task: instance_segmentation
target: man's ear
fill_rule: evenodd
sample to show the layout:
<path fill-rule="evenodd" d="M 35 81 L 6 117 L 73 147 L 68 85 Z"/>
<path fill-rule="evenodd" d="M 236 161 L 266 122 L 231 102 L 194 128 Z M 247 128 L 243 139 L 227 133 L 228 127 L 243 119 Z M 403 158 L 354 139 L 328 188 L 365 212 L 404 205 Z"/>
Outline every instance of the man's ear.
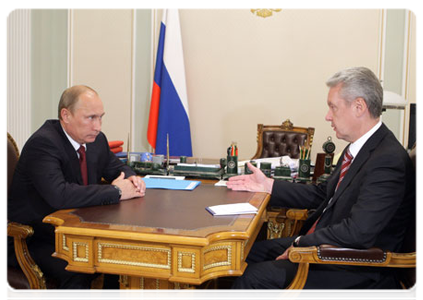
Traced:
<path fill-rule="evenodd" d="M 355 99 L 353 103 L 354 107 L 357 117 L 359 117 L 361 116 L 368 111 L 368 107 L 366 102 L 363 97 L 359 97 Z"/>
<path fill-rule="evenodd" d="M 69 121 L 69 118 L 71 113 L 70 112 L 67 108 L 62 108 L 60 113 L 61 115 L 62 120 L 66 123 L 70 122 Z"/>

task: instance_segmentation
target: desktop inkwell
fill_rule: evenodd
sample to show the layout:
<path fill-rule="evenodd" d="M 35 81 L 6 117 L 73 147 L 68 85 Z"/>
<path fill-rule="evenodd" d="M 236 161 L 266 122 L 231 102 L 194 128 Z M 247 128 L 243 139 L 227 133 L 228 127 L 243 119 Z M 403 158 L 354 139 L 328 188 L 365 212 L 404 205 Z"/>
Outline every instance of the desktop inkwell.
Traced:
<path fill-rule="evenodd" d="M 291 170 L 289 166 L 290 165 L 284 165 L 281 161 L 281 165 L 280 166 L 276 166 L 275 169 L 273 177 L 273 179 L 277 180 L 281 180 L 290 181 L 292 180 L 291 174 Z"/>
<path fill-rule="evenodd" d="M 288 164 L 283 162 L 283 158 L 281 156 L 280 161 L 280 165 L 277 165 L 274 169 L 273 171 L 272 167 L 272 163 L 270 162 L 265 162 L 263 161 L 259 162 L 259 167 L 262 172 L 268 177 L 278 180 L 292 181 L 293 179 L 291 176 L 291 169 Z M 244 169 L 244 174 L 248 175 L 253 173 L 248 167 L 247 162 L 245 162 Z M 253 160 L 249 162 L 250 164 L 257 168 L 258 162 Z"/>
<path fill-rule="evenodd" d="M 245 163 L 244 168 L 244 174 L 249 175 L 249 174 L 253 174 L 253 172 L 248 168 L 247 163 Z M 250 161 L 251 165 L 255 167 L 257 167 L 257 163 L 254 161 Z"/>
<path fill-rule="evenodd" d="M 269 162 L 261 162 L 260 165 L 260 169 L 263 173 L 265 175 L 270 178 L 272 174 L 271 169 L 271 163 Z"/>
<path fill-rule="evenodd" d="M 323 145 L 322 147 L 324 152 L 326 153 L 325 157 L 324 166 L 324 174 L 321 175 L 317 180 L 317 182 L 323 182 L 327 181 L 327 180 L 331 174 L 332 170 L 333 154 L 336 148 L 335 144 L 332 141 L 332 140 L 331 136 L 329 136 L 326 141 Z"/>

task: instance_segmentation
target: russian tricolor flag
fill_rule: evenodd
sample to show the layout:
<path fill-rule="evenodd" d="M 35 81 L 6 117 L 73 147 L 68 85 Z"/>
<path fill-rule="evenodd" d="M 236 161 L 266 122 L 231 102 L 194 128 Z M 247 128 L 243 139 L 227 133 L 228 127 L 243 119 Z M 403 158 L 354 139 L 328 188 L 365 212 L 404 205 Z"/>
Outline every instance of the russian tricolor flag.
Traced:
<path fill-rule="evenodd" d="M 173 156 L 192 156 L 192 150 L 186 85 L 182 43 L 178 10 L 164 10 L 160 31 L 151 103 L 147 136 L 148 142 L 155 150 L 156 154 L 167 154 L 167 135 L 169 139 L 169 154 Z"/>

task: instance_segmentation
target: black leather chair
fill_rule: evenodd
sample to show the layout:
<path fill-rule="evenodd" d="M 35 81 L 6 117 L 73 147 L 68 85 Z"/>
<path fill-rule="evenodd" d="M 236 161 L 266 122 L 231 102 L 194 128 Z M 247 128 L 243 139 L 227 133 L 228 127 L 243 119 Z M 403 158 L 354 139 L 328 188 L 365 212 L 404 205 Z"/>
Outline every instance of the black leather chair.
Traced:
<path fill-rule="evenodd" d="M 372 267 L 379 267 L 398 268 L 396 274 L 399 282 L 404 289 L 408 289 L 414 286 L 416 282 L 416 218 L 415 214 L 409 221 L 408 226 L 401 251 L 396 253 L 378 248 L 362 249 L 341 248 L 329 245 L 324 245 L 309 247 L 300 247 L 292 248 L 289 253 L 289 261 L 299 264 L 298 270 L 294 279 L 291 283 L 288 289 L 302 289 L 306 282 L 310 263 L 315 264 L 327 264 L 348 265 Z M 410 157 L 413 162 L 416 170 L 416 149 L 414 148 L 410 153 Z"/>
<path fill-rule="evenodd" d="M 257 133 L 257 149 L 255 154 L 252 159 L 263 158 L 286 156 L 293 158 L 299 158 L 300 153 L 299 148 L 303 146 L 310 148 L 312 147 L 315 130 L 313 127 L 301 127 L 295 126 L 288 118 L 280 125 L 268 125 L 258 124 Z M 307 216 L 307 210 L 290 210 L 289 214 L 287 213 L 288 209 L 281 207 L 269 207 L 267 214 L 267 239 L 292 236 L 298 233 L 303 223 Z"/>
<path fill-rule="evenodd" d="M 301 146 L 312 147 L 315 129 L 311 127 L 299 127 L 295 126 L 288 118 L 280 125 L 268 125 L 258 124 L 257 133 L 257 149 L 255 154 L 252 159 L 261 158 L 278 157 L 287 155 L 292 158 L 299 158 L 300 153 L 299 148 Z"/>
<path fill-rule="evenodd" d="M 31 257 L 26 244 L 26 238 L 33 234 L 33 229 L 29 226 L 24 225 L 14 222 L 8 222 L 7 232 L 9 237 L 13 238 L 14 250 L 19 267 L 8 266 L 7 275 L 10 286 L 16 289 L 46 289 L 46 282 L 43 274 Z M 7 160 L 8 174 L 8 189 L 12 180 L 15 168 L 19 158 L 19 150 L 12 136 L 8 132 L 7 137 L 7 154 L 8 162 Z"/>

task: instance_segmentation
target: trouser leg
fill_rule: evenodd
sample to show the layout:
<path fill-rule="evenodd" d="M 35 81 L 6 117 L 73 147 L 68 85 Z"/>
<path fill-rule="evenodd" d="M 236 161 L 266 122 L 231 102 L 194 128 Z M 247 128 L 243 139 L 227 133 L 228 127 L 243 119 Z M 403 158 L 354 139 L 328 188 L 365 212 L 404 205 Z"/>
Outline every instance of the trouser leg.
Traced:
<path fill-rule="evenodd" d="M 291 245 L 294 238 L 284 238 L 280 239 L 268 240 L 258 242 L 254 244 L 246 260 L 248 266 L 243 275 L 237 278 L 233 285 L 233 288 L 240 289 L 248 289 L 252 288 L 261 289 L 269 289 L 284 288 L 290 283 L 296 272 L 297 266 L 288 260 L 274 260 L 280 255 Z"/>
<path fill-rule="evenodd" d="M 232 288 L 237 289 L 281 289 L 286 287 L 292 280 L 295 275 L 297 269 L 296 265 L 287 260 L 273 260 L 250 265 L 242 276 L 237 278 Z"/>
<path fill-rule="evenodd" d="M 47 277 L 53 278 L 58 284 L 58 289 L 89 289 L 91 286 L 91 281 L 98 275 L 94 274 L 88 274 L 66 271 L 67 262 L 61 259 L 55 258 L 51 256 L 55 250 L 55 245 L 46 241 L 36 241 L 32 240 L 28 246 L 32 257 L 41 270 L 45 275 Z"/>
<path fill-rule="evenodd" d="M 105 274 L 104 277 L 103 285 L 103 289 L 101 293 L 101 300 L 115 300 L 119 299 L 119 275 L 113 275 Z"/>
<path fill-rule="evenodd" d="M 297 271 L 298 265 L 290 262 L 289 260 L 275 260 L 275 258 L 284 252 L 292 243 L 294 237 L 262 241 L 254 244 L 246 260 L 249 265 L 242 276 L 237 278 L 232 287 L 239 289 L 277 289 L 286 288 L 292 281 Z M 309 270 L 306 283 L 303 289 L 338 289 L 399 288 L 397 284 L 391 270 L 385 270 L 382 268 L 350 267 L 333 265 L 327 265 L 311 264 Z"/>

